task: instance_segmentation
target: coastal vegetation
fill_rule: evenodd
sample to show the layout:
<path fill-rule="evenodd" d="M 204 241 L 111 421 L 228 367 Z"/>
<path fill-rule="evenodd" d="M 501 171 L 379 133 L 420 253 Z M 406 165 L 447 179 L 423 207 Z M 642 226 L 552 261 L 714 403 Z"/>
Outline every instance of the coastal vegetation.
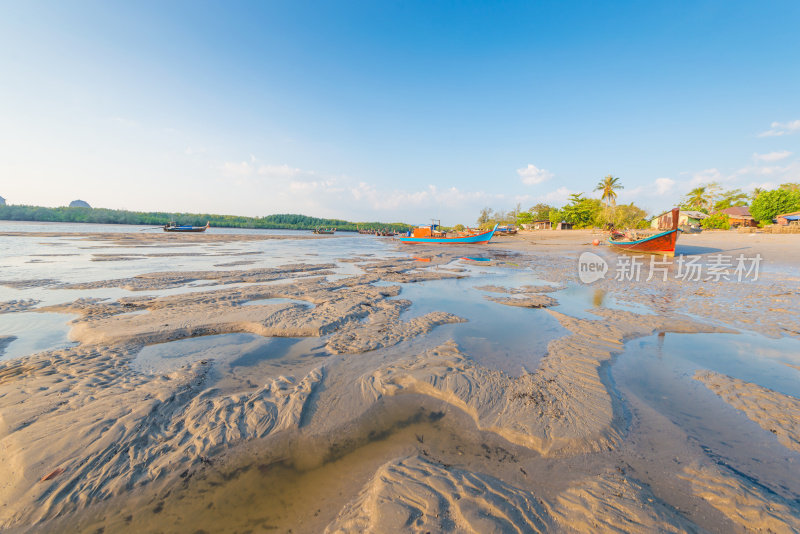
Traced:
<path fill-rule="evenodd" d="M 336 219 L 326 219 L 294 214 L 278 214 L 261 217 L 249 217 L 228 215 L 157 212 L 143 212 L 97 208 L 75 207 L 59 207 L 55 208 L 23 205 L 0 205 L 0 220 L 83 223 L 146 225 L 163 225 L 170 221 L 175 221 L 180 224 L 201 226 L 209 222 L 214 227 L 250 228 L 257 229 L 284 229 L 309 230 L 320 227 L 334 227 L 341 231 L 380 230 L 406 231 L 411 227 L 404 223 L 363 222 L 359 223 Z"/>
<path fill-rule="evenodd" d="M 563 221 L 569 223 L 577 228 L 605 227 L 608 223 L 621 228 L 647 228 L 647 212 L 633 203 L 616 205 L 617 190 L 624 188 L 620 182 L 620 178 L 608 174 L 596 186 L 595 191 L 601 191 L 601 198 L 586 197 L 584 192 L 570 195 L 568 203 L 560 208 L 543 203 L 539 203 L 523 211 L 519 205 L 509 212 L 495 211 L 487 207 L 482 209 L 477 220 L 478 227 L 490 228 L 495 224 L 529 224 L 539 221 L 548 221 L 554 226 Z"/>
<path fill-rule="evenodd" d="M 740 189 L 723 190 L 718 182 L 712 182 L 695 188 L 685 195 L 680 203 L 680 209 L 698 211 L 708 214 L 732 207 L 744 206 L 748 206 L 748 195 Z"/>
<path fill-rule="evenodd" d="M 728 214 L 722 213 L 713 213 L 708 218 L 701 220 L 701 226 L 705 229 L 718 229 L 727 230 L 731 228 L 730 222 L 730 218 Z"/>
<path fill-rule="evenodd" d="M 587 197 L 585 193 L 572 193 L 564 206 L 557 207 L 544 203 L 539 203 L 524 211 L 519 205 L 510 211 L 494 210 L 488 207 L 481 209 L 477 222 L 480 228 L 490 228 L 495 224 L 511 224 L 524 225 L 548 220 L 554 228 L 560 222 L 570 223 L 574 228 L 601 228 L 610 224 L 617 228 L 647 228 L 649 224 L 647 212 L 633 203 L 617 205 L 617 190 L 624 188 L 617 177 L 606 175 L 594 188 L 594 192 L 600 192 L 600 198 Z M 702 222 L 703 227 L 709 229 L 727 229 L 731 228 L 730 217 L 720 211 L 733 207 L 749 206 L 750 213 L 762 226 L 770 224 L 777 214 L 800 211 L 800 183 L 785 183 L 772 190 L 756 188 L 749 194 L 739 189 L 724 190 L 717 181 L 694 187 L 678 203 L 682 210 L 698 211 L 711 216 Z"/>
<path fill-rule="evenodd" d="M 777 215 L 796 211 L 800 211 L 800 189 L 799 184 L 793 183 L 782 184 L 778 189 L 760 192 L 753 201 L 750 207 L 750 213 L 755 219 L 763 224 L 770 224 Z"/>

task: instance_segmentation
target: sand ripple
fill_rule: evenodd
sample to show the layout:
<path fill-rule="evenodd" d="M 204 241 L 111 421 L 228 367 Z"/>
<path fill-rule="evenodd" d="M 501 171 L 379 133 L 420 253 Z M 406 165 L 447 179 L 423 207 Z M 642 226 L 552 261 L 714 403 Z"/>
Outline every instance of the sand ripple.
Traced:
<path fill-rule="evenodd" d="M 20 300 L 15 300 L 3 302 L 0 302 L 0 314 L 17 312 L 24 311 L 28 310 L 40 302 L 39 300 L 33 299 L 22 299 Z"/>
<path fill-rule="evenodd" d="M 417 456 L 392 461 L 382 466 L 354 500 L 345 507 L 334 522 L 326 528 L 326 533 L 371 532 L 487 532 L 547 532 L 550 521 L 546 510 L 532 494 L 504 483 L 496 478 L 438 464 Z"/>
<path fill-rule="evenodd" d="M 710 371 L 698 371 L 694 378 L 700 381 L 729 404 L 735 408 L 745 413 L 747 417 L 759 424 L 762 428 L 776 435 L 779 442 L 788 448 L 800 452 L 800 399 L 785 395 L 758 385 Z"/>
<path fill-rule="evenodd" d="M 688 466 L 680 476 L 690 482 L 694 494 L 704 499 L 712 506 L 720 511 L 729 519 L 747 531 L 782 533 L 790 534 L 800 532 L 800 517 L 797 512 L 797 506 L 760 486 L 724 471 L 720 468 L 705 466 Z"/>
<path fill-rule="evenodd" d="M 131 370 L 127 364 L 139 348 L 131 346 L 121 349 L 83 347 L 37 355 L 0 369 L 0 376 L 7 375 L 7 380 L 0 392 L 4 405 L 16 407 L 3 413 L 0 419 L 0 445 L 6 461 L 0 464 L 0 501 L 19 503 L 11 516 L 0 511 L 0 525 L 31 520 L 38 521 L 129 490 L 137 486 L 184 472 L 192 466 L 210 462 L 209 458 L 232 444 L 298 426 L 307 400 L 322 377 L 322 371 L 316 368 L 298 379 L 291 377 L 272 379 L 254 391 L 223 392 L 207 386 L 209 365 L 202 361 L 169 376 L 146 377 Z"/>
<path fill-rule="evenodd" d="M 367 400 L 406 392 L 425 394 L 447 402 L 469 413 L 479 428 L 495 432 L 513 443 L 527 447 L 546 455 L 571 454 L 607 450 L 620 442 L 623 422 L 608 387 L 607 365 L 614 354 L 622 353 L 624 340 L 649 335 L 659 330 L 675 332 L 716 331 L 688 319 L 638 315 L 621 311 L 601 310 L 606 319 L 598 321 L 578 319 L 550 311 L 573 334 L 553 341 L 548 346 L 548 352 L 535 372 L 516 377 L 480 366 L 460 352 L 455 343 L 450 342 L 420 355 L 394 361 L 360 378 L 359 393 Z"/>

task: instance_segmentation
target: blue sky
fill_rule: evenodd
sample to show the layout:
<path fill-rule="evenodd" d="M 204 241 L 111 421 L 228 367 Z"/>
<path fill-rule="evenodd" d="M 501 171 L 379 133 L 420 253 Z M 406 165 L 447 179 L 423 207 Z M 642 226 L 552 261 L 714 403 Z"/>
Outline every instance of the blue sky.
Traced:
<path fill-rule="evenodd" d="M 588 192 L 606 173 L 619 176 L 625 186 L 620 202 L 634 201 L 652 212 L 668 208 L 690 188 L 711 180 L 746 189 L 800 179 L 800 2 L 783 2 L 125 2 L 30 2 L 0 2 L 0 193 L 9 203 L 58 206 L 79 197 L 99 207 L 260 215 L 289 212 L 363 220 L 423 222 L 435 216 L 447 224 L 472 223 L 483 205 L 502 210 L 544 202 L 560 205 L 571 192 Z"/>

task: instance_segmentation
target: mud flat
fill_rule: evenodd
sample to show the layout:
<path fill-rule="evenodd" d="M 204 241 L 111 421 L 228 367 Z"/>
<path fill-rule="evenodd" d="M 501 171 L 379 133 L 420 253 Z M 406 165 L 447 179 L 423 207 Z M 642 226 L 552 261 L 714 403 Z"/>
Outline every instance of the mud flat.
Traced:
<path fill-rule="evenodd" d="M 37 305 L 40 301 L 33 299 L 24 299 L 22 300 L 16 300 L 5 302 L 0 302 L 0 314 L 5 313 L 10 313 L 24 311 L 28 310 L 32 308 Z"/>
<path fill-rule="evenodd" d="M 745 413 L 747 417 L 759 424 L 764 429 L 776 435 L 779 442 L 792 450 L 800 451 L 800 399 L 774 391 L 764 387 L 717 373 L 708 371 L 696 373 L 695 379 L 700 381 L 732 406 Z"/>
<path fill-rule="evenodd" d="M 173 528 L 180 531 L 415 532 L 557 531 L 664 532 L 797 531 L 800 527 L 800 454 L 797 398 L 769 388 L 768 375 L 752 368 L 752 382 L 718 372 L 709 358 L 688 372 L 678 354 L 651 354 L 644 340 L 690 334 L 702 340 L 735 337 L 747 315 L 722 313 L 732 296 L 753 313 L 766 304 L 792 313 L 797 286 L 788 269 L 768 271 L 763 280 L 747 284 L 662 281 L 625 285 L 602 279 L 588 292 L 576 284 L 575 264 L 588 236 L 576 232 L 539 248 L 526 237 L 505 239 L 481 252 L 493 262 L 459 260 L 465 250 L 433 247 L 394 248 L 390 241 L 373 253 L 321 250 L 338 240 L 315 241 L 304 254 L 318 263 L 291 261 L 277 267 L 258 266 L 258 258 L 216 265 L 218 251 L 206 254 L 209 268 L 171 271 L 146 268 L 172 252 L 102 256 L 136 259 L 137 274 L 66 283 L 55 269 L 40 278 L 19 276 L 6 282 L 1 321 L 22 313 L 71 314 L 68 337 L 78 345 L 0 361 L 0 528 L 16 531 L 78 531 L 134 532 Z M 630 387 L 630 370 L 656 360 L 668 375 L 647 377 L 675 385 L 671 390 L 703 400 L 723 420 L 741 424 L 754 462 L 742 465 L 744 453 L 734 455 L 687 423 L 657 402 L 647 406 L 642 390 Z M 541 338 L 547 350 L 534 367 L 515 375 L 484 364 L 476 344 L 461 346 L 449 335 L 473 330 L 482 316 L 514 313 L 521 349 Z M 128 246 L 173 247 L 170 234 L 144 232 L 140 235 L 48 234 L 50 240 L 92 239 Z M 782 311 L 748 324 L 754 332 L 795 341 Z M 418 309 L 412 295 L 431 294 L 465 281 L 470 284 L 452 303 Z M 796 373 L 791 355 L 778 354 L 752 363 Z M 73 300 L 45 305 L 37 298 L 51 290 L 75 295 Z M 135 363 L 144 355 L 179 362 L 150 370 Z M 241 245 L 240 253 L 265 236 L 223 237 Z M 0 355 L 16 341 L 14 334 L 0 330 Z M 556 338 L 544 338 L 540 325 L 553 323 L 559 329 Z M 615 364 L 624 356 L 629 374 L 615 375 Z M 94 293 L 114 290 L 113 298 Z"/>

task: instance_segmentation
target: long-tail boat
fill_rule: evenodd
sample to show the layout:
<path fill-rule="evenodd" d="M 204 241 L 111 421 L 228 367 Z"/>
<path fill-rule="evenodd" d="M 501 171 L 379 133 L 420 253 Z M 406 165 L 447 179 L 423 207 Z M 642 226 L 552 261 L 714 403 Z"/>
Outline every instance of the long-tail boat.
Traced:
<path fill-rule="evenodd" d="M 204 226 L 176 225 L 178 224 L 174 222 L 169 222 L 168 224 L 164 225 L 163 230 L 166 232 L 203 232 L 207 230 L 210 225 L 210 221 Z"/>
<path fill-rule="evenodd" d="M 613 235 L 608 241 L 614 248 L 630 252 L 647 253 L 674 257 L 677 238 L 680 229 L 678 228 L 679 212 L 679 208 L 673 208 L 671 214 L 672 229 L 650 236 L 641 239 L 625 240 L 625 235 L 621 234 Z"/>
<path fill-rule="evenodd" d="M 337 228 L 315 228 L 313 231 L 314 234 L 333 234 L 336 232 Z"/>
<path fill-rule="evenodd" d="M 497 225 L 491 230 L 484 232 L 465 235 L 447 236 L 445 232 L 441 232 L 436 229 L 438 225 L 432 223 L 431 225 L 418 227 L 408 232 L 405 236 L 395 237 L 403 243 L 427 243 L 450 244 L 476 244 L 489 243 L 497 228 Z"/>

